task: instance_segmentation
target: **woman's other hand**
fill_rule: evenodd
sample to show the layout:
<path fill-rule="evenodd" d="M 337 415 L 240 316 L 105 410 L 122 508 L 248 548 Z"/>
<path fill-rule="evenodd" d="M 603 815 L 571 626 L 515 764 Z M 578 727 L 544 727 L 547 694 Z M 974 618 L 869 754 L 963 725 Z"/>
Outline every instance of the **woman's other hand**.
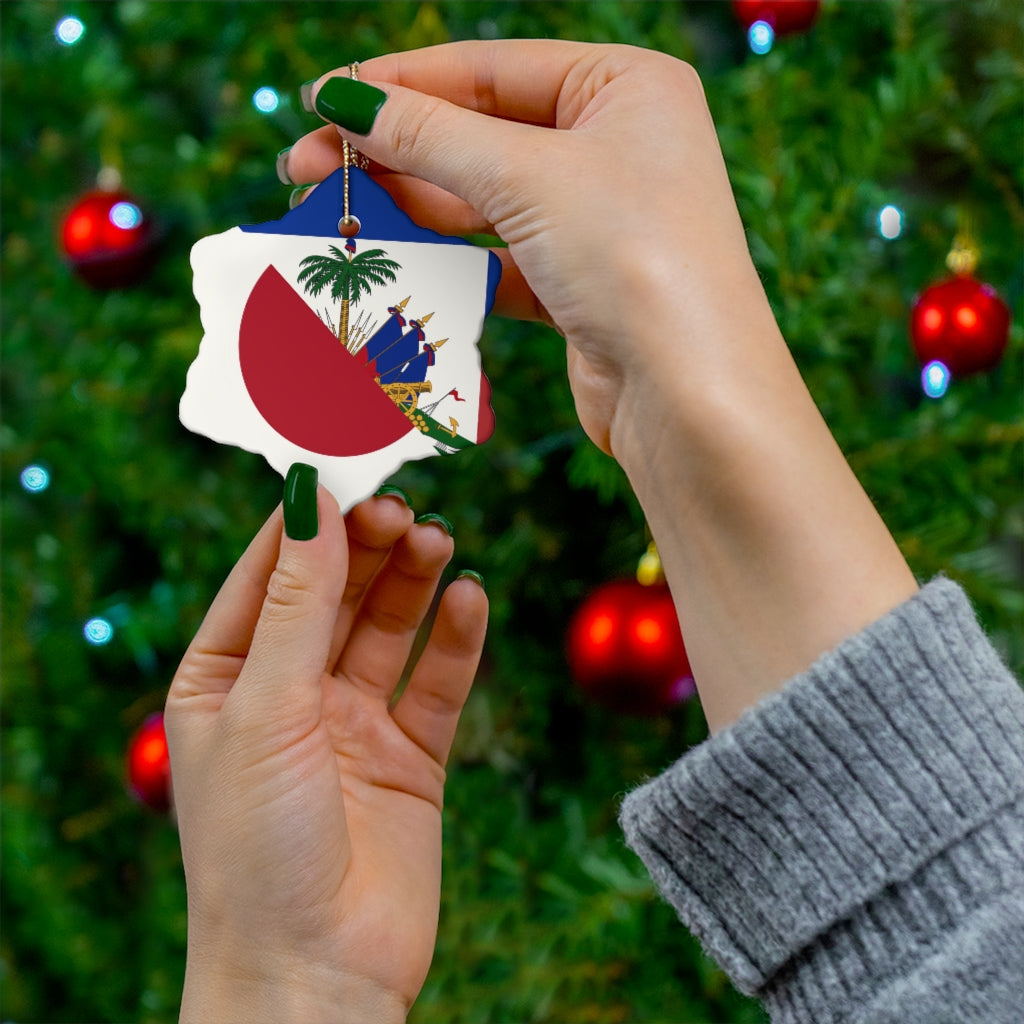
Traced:
<path fill-rule="evenodd" d="M 225 582 L 170 686 L 165 715 L 189 900 L 189 950 L 181 1021 L 401 1021 L 421 988 L 432 956 L 439 903 L 442 803 L 447 753 L 482 650 L 487 600 L 476 581 L 459 578 L 444 592 L 429 639 L 402 693 L 394 704 L 415 637 L 453 550 L 452 538 L 436 519 L 416 524 L 405 502 L 385 495 L 359 504 L 343 520 L 332 497 L 321 487 L 306 504 L 315 504 L 320 526 L 309 540 L 288 537 L 280 508 L 272 515 Z"/>

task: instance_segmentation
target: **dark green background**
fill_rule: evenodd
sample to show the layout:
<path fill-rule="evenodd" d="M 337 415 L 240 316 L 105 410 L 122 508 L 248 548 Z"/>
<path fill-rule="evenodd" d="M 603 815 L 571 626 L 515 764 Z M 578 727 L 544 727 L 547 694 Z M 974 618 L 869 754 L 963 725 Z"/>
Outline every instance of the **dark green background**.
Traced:
<path fill-rule="evenodd" d="M 787 338 L 828 421 L 920 578 L 944 572 L 966 584 L 994 641 L 1018 672 L 1023 664 L 1021 412 L 1021 7 L 1017 1 L 828 3 L 815 29 L 754 58 L 726 3 L 31 3 L 0 4 L 3 87 L 3 925 L 0 970 L 3 1020 L 32 1021 L 173 1021 L 184 961 L 185 897 L 174 827 L 125 795 L 122 764 L 127 739 L 147 714 L 160 708 L 175 665 L 221 580 L 280 495 L 281 481 L 259 457 L 194 437 L 177 424 L 176 406 L 202 331 L 190 287 L 189 247 L 198 236 L 281 216 L 289 193 L 274 178 L 274 154 L 318 122 L 299 108 L 297 86 L 330 68 L 384 51 L 454 39 L 521 35 L 632 42 L 689 59 L 702 73 L 757 263 Z M 764 1019 L 699 952 L 623 845 L 614 819 L 619 795 L 705 735 L 696 704 L 655 720 L 622 719 L 592 706 L 574 690 L 561 654 L 565 626 L 575 606 L 598 582 L 631 572 L 645 544 L 644 521 L 616 466 L 587 443 L 575 422 L 559 338 L 537 326 L 490 320 L 482 344 L 499 426 L 490 443 L 456 457 L 410 465 L 396 476 L 420 512 L 441 511 L 455 523 L 457 563 L 483 572 L 494 607 L 485 661 L 454 752 L 447 805 L 444 901 L 437 957 L 413 1019 L 456 1022 L 568 1021 L 751 1022 Z M 979 273 L 1009 301 L 1016 320 L 1005 361 L 989 375 L 956 383 L 942 401 L 923 398 L 905 324 L 915 291 L 944 275 L 943 261 L 962 214 L 970 215 L 983 251 Z M 85 287 L 62 262 L 56 238 L 61 217 L 108 162 L 164 232 L 160 260 L 142 286 L 103 293 Z M 906 234 L 891 243 L 878 238 L 874 218 L 887 201 L 906 210 Z M 117 624 L 115 640 L 99 649 L 83 642 L 82 623 L 100 613 Z M 64 13 L 80 15 L 88 31 L 78 46 L 60 48 L 52 30 Z M 33 461 L 49 467 L 53 484 L 36 496 L 19 488 L 19 472 Z M 258 114 L 250 97 L 268 84 L 285 98 L 276 114 Z M 594 211 L 607 219 L 609 245 L 615 244 L 615 210 Z"/>

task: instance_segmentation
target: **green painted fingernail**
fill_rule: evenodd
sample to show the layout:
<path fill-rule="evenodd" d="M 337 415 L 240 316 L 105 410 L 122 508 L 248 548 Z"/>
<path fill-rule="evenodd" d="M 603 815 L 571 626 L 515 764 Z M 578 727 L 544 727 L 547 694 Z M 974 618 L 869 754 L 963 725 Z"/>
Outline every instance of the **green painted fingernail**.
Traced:
<path fill-rule="evenodd" d="M 307 464 L 295 463 L 289 468 L 284 487 L 283 504 L 285 531 L 288 537 L 295 540 L 308 540 L 317 536 L 318 528 L 317 494 L 318 472 L 316 468 Z"/>
<path fill-rule="evenodd" d="M 293 209 L 303 201 L 305 194 L 315 188 L 318 183 L 306 183 L 293 189 L 289 197 L 289 209 Z"/>
<path fill-rule="evenodd" d="M 314 112 L 312 97 L 312 88 L 318 79 L 314 79 L 309 81 L 302 83 L 299 90 L 301 104 L 304 110 L 310 113 Z"/>
<path fill-rule="evenodd" d="M 411 507 L 411 502 L 408 495 L 399 487 L 392 485 L 382 485 L 375 494 L 374 497 L 385 496 L 395 496 L 399 498 L 408 506 Z"/>
<path fill-rule="evenodd" d="M 415 519 L 415 524 L 434 524 L 444 529 L 449 536 L 453 536 L 453 527 L 450 521 L 442 515 L 437 513 L 427 513 L 420 516 Z"/>
<path fill-rule="evenodd" d="M 295 184 L 288 175 L 287 166 L 289 153 L 291 147 L 286 147 L 277 154 L 275 165 L 278 178 L 281 183 L 285 185 L 293 185 Z"/>
<path fill-rule="evenodd" d="M 483 577 L 480 573 L 473 570 L 465 569 L 458 572 L 456 579 L 468 578 L 474 581 L 483 589 L 485 589 L 484 581 Z"/>
<path fill-rule="evenodd" d="M 372 128 L 377 115 L 387 98 L 387 94 L 374 86 L 350 78 L 337 76 L 328 79 L 320 89 L 315 100 L 315 111 L 323 118 L 360 135 L 367 135 Z"/>

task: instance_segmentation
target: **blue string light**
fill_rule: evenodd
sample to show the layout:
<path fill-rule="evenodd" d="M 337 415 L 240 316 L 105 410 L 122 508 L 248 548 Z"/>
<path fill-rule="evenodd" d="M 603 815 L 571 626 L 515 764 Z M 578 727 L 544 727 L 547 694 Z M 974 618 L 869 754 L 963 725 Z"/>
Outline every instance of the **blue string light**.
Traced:
<path fill-rule="evenodd" d="M 111 641 L 114 635 L 114 629 L 112 625 L 107 619 L 100 617 L 93 617 L 83 626 L 83 635 L 87 642 L 95 646 L 102 646 Z"/>
<path fill-rule="evenodd" d="M 143 221 L 143 215 L 138 206 L 130 202 L 122 201 L 114 204 L 108 215 L 110 222 L 115 226 L 124 230 L 129 230 L 138 226 Z"/>
<path fill-rule="evenodd" d="M 921 376 L 922 389 L 927 396 L 934 399 L 940 398 L 947 392 L 951 378 L 951 374 L 947 366 L 940 361 L 934 359 L 924 367 Z"/>
<path fill-rule="evenodd" d="M 44 467 L 34 464 L 25 468 L 20 475 L 21 486 L 29 493 L 39 493 L 46 490 L 50 483 L 50 474 Z"/>
<path fill-rule="evenodd" d="M 755 54 L 762 55 L 767 54 L 772 48 L 775 36 L 772 26 L 767 21 L 759 20 L 750 25 L 748 32 L 748 41 L 751 49 Z"/>

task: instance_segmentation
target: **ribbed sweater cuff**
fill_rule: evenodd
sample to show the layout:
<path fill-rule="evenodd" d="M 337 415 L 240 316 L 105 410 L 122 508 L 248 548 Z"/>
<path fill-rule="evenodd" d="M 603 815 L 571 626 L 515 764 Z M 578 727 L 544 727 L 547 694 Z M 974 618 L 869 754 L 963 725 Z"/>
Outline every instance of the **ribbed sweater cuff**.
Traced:
<path fill-rule="evenodd" d="M 1021 880 L 1022 808 L 1024 804 L 1024 694 L 986 639 L 962 590 L 941 578 L 927 585 L 910 600 L 821 658 L 813 667 L 625 799 L 620 818 L 627 840 L 645 863 L 666 899 L 743 992 L 792 999 L 779 991 L 783 977 L 806 989 L 806 978 L 793 981 L 803 962 L 826 976 L 840 969 L 866 977 L 914 954 L 912 936 L 927 924 L 955 931 L 957 913 L 968 916 Z M 822 994 L 808 993 L 805 1002 L 812 1007 Z"/>

